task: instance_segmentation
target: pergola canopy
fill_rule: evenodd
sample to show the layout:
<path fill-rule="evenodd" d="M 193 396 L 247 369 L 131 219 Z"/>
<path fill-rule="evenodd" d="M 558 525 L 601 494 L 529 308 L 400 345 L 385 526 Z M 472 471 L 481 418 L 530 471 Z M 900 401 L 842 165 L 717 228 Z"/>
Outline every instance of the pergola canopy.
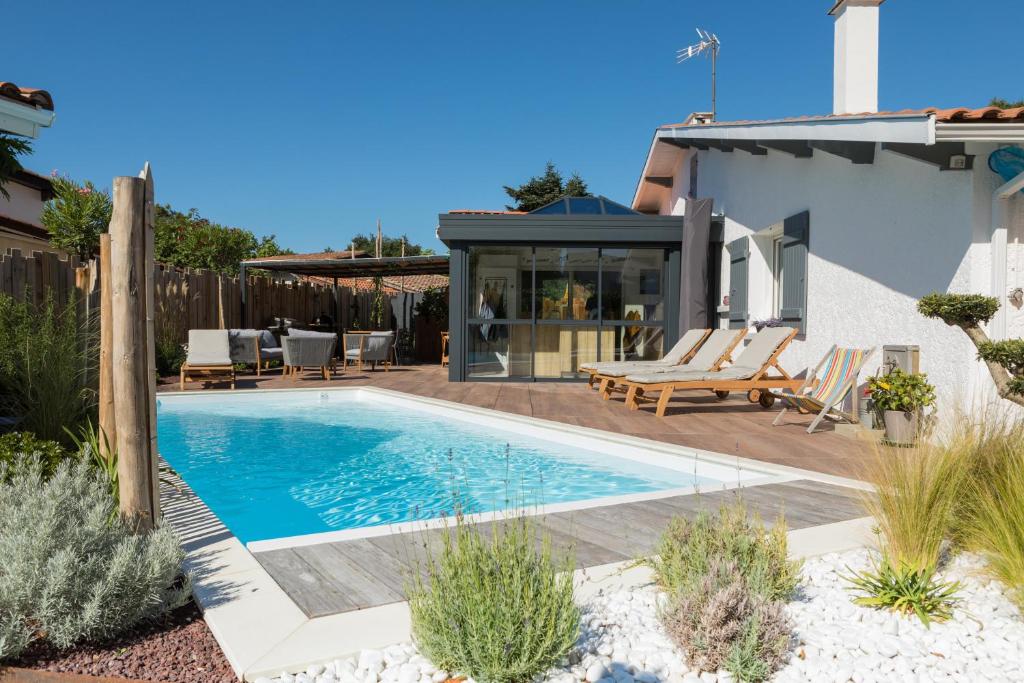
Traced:
<path fill-rule="evenodd" d="M 241 262 L 242 269 L 255 268 L 309 276 L 345 278 L 362 277 L 413 275 L 449 274 L 449 257 L 445 255 L 427 255 L 429 256 L 333 258 L 305 258 L 298 256 L 291 258 L 274 257 L 250 259 Z"/>

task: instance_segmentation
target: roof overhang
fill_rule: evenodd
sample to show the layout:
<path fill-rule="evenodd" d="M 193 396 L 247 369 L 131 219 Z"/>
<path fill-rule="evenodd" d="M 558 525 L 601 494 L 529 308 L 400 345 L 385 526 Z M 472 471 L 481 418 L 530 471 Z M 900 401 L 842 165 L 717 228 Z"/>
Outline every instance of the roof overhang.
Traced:
<path fill-rule="evenodd" d="M 437 274 L 449 274 L 448 255 L 422 256 L 369 258 L 309 259 L 286 259 L 274 258 L 245 260 L 240 263 L 245 268 L 254 268 L 303 275 L 337 278 Z"/>
<path fill-rule="evenodd" d="M 0 131 L 6 131 L 18 135 L 33 138 L 38 137 L 40 128 L 52 126 L 56 114 L 52 110 L 48 110 L 41 107 L 18 103 L 8 98 L 0 97 Z"/>
<path fill-rule="evenodd" d="M 683 216 L 654 216 L 641 214 L 623 215 L 602 214 L 586 215 L 544 214 L 504 215 L 440 214 L 437 235 L 446 244 L 459 241 L 475 243 L 490 242 L 494 243 L 557 244 L 577 243 L 600 244 L 678 244 L 682 238 Z"/>

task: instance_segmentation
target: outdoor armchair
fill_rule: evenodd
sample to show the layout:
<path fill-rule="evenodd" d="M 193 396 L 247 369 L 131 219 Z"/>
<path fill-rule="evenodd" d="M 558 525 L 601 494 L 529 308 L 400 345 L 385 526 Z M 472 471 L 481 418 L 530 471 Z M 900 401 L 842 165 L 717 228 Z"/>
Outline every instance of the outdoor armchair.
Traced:
<path fill-rule="evenodd" d="M 392 331 L 377 331 L 368 333 L 346 333 L 343 337 L 344 354 L 343 359 L 343 369 L 347 368 L 349 364 L 354 364 L 361 372 L 365 363 L 371 363 L 371 368 L 376 369 L 377 363 L 381 363 L 387 372 L 390 368 L 395 336 Z"/>
<path fill-rule="evenodd" d="M 255 366 L 257 376 L 261 376 L 261 370 L 265 367 L 269 367 L 269 362 L 273 360 L 282 360 L 283 356 L 282 350 L 269 330 L 241 329 L 230 329 L 229 336 L 231 359 L 234 363 L 238 363 Z"/>
<path fill-rule="evenodd" d="M 855 387 L 860 370 L 875 349 L 843 348 L 834 345 L 819 363 L 807 376 L 803 384 L 795 391 L 781 391 L 780 396 L 786 403 L 772 424 L 777 426 L 782 423 L 783 418 L 790 406 L 797 408 L 801 412 L 813 412 L 817 413 L 807 430 L 809 434 L 814 432 L 821 421 L 826 417 L 837 420 L 846 420 L 853 423 L 858 422 L 856 404 L 850 414 L 839 409 L 845 398 Z"/>
<path fill-rule="evenodd" d="M 230 351 L 229 334 L 227 330 L 190 330 L 185 362 L 181 365 L 180 376 L 180 386 L 184 391 L 186 382 L 196 376 L 211 376 L 222 375 L 229 379 L 232 390 L 235 386 L 235 372 Z"/>
<path fill-rule="evenodd" d="M 305 368 L 318 368 L 324 380 L 329 380 L 333 366 L 334 353 L 337 343 L 337 335 L 333 333 L 321 333 L 291 329 L 287 336 L 281 337 L 285 373 L 297 377 L 297 373 Z"/>

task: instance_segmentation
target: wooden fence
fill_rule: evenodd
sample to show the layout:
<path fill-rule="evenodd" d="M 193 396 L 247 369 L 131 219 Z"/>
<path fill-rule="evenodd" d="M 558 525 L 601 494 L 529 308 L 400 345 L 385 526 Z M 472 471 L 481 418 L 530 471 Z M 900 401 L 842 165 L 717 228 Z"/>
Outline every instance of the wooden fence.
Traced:
<path fill-rule="evenodd" d="M 154 275 L 154 290 L 156 302 L 156 339 L 185 342 L 188 329 L 264 327 L 272 323 L 274 317 L 291 318 L 305 324 L 324 314 L 343 329 L 368 329 L 373 294 L 369 292 L 353 292 L 350 288 L 299 282 L 284 282 L 258 276 L 249 276 L 246 322 L 242 320 L 240 283 L 238 278 L 203 270 L 179 269 L 156 265 Z M 17 250 L 9 250 L 0 259 L 0 292 L 39 304 L 51 292 L 55 302 L 64 304 L 77 292 L 83 305 L 90 310 L 97 310 L 99 305 L 99 266 L 96 259 L 81 265 L 76 257 L 62 258 L 53 253 L 36 252 L 26 255 Z"/>

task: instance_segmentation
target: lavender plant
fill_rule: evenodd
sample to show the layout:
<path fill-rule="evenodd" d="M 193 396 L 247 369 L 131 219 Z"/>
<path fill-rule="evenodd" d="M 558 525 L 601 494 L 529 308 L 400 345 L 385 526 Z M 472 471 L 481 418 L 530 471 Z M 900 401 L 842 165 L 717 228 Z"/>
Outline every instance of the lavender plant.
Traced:
<path fill-rule="evenodd" d="M 84 640 L 100 640 L 115 636 L 139 622 L 156 618 L 187 601 L 189 593 L 189 580 L 182 577 L 183 550 L 170 527 L 160 527 L 148 535 L 136 535 L 117 515 L 107 484 L 87 459 L 64 460 L 48 480 L 37 457 L 24 456 L 15 463 L 14 475 L 8 476 L 9 464 L 0 462 L 0 481 L 9 480 L 0 487 L 0 661 L 15 656 L 35 640 L 45 639 L 62 650 Z"/>

